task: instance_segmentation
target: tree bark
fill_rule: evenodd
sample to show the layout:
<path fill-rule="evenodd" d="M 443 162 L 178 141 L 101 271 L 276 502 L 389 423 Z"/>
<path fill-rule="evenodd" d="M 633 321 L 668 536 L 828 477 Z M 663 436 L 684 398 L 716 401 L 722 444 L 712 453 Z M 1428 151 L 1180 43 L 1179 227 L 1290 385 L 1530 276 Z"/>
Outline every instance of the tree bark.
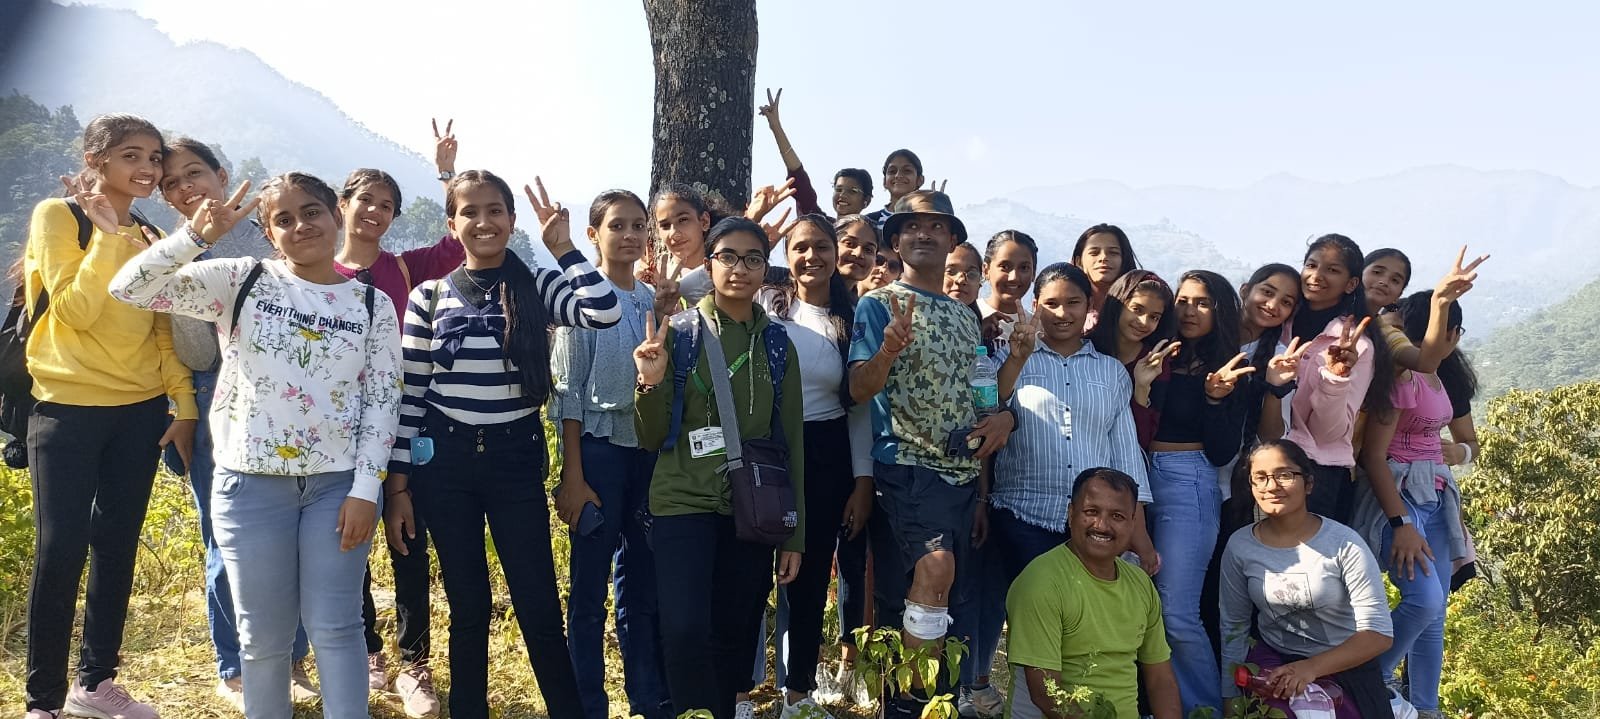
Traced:
<path fill-rule="evenodd" d="M 758 34 L 755 0 L 644 0 L 653 52 L 655 83 L 651 193 L 670 182 L 684 182 L 723 198 L 735 211 L 744 207 L 750 196 L 755 67 L 757 58 Z"/>

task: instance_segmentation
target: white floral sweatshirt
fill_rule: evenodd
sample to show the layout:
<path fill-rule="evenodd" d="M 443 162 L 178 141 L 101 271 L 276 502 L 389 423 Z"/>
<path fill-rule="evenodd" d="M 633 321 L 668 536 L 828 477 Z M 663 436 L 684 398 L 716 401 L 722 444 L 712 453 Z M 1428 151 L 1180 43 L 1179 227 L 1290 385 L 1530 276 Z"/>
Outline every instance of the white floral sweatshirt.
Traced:
<path fill-rule="evenodd" d="M 326 286 L 294 277 L 283 260 L 263 260 L 263 270 L 240 306 L 237 332 L 230 324 L 240 287 L 257 259 L 235 258 L 192 262 L 202 251 L 182 229 L 138 254 L 119 271 L 108 288 L 122 302 L 216 323 L 222 342 L 222 364 L 209 416 L 214 440 L 214 460 L 219 467 L 243 473 L 290 476 L 354 470 L 354 484 L 348 496 L 377 502 L 397 427 L 403 385 L 399 359 L 400 337 L 396 312 L 385 292 L 374 292 L 370 315 L 366 306 L 367 286 L 354 280 Z"/>

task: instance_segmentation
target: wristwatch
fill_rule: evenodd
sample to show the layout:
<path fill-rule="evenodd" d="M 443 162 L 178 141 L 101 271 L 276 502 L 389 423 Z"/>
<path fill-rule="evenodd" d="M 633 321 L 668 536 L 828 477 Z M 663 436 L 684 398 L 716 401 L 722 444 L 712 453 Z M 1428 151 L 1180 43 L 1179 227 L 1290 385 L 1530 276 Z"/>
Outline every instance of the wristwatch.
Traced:
<path fill-rule="evenodd" d="M 1283 385 L 1275 385 L 1267 384 L 1267 392 L 1273 396 L 1281 400 L 1297 388 L 1297 380 L 1293 380 Z"/>
<path fill-rule="evenodd" d="M 444 170 L 439 173 L 438 179 L 443 182 L 448 182 L 452 180 L 456 173 L 454 171 Z"/>
<path fill-rule="evenodd" d="M 1403 526 L 1410 525 L 1412 524 L 1412 519 L 1409 514 L 1404 515 L 1389 517 L 1388 522 L 1391 527 L 1397 529 Z"/>

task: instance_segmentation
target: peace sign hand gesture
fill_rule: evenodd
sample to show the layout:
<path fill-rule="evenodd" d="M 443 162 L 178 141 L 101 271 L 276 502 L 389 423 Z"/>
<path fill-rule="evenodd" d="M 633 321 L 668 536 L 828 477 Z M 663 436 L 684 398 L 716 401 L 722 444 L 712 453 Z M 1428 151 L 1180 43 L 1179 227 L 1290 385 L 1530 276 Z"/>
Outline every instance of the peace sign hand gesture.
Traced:
<path fill-rule="evenodd" d="M 669 358 L 664 346 L 670 321 L 668 317 L 663 317 L 659 325 L 655 321 L 655 313 L 649 312 L 644 326 L 645 334 L 644 341 L 634 350 L 633 355 L 639 383 L 647 385 L 658 385 L 665 379 Z"/>
<path fill-rule="evenodd" d="M 915 339 L 914 327 L 912 323 L 916 301 L 915 295 L 910 297 L 903 311 L 897 296 L 889 296 L 891 320 L 885 327 L 883 341 L 880 351 L 891 357 L 896 357 L 908 347 Z"/>
<path fill-rule="evenodd" d="M 948 179 L 940 181 L 935 181 L 930 179 L 925 189 L 931 191 L 936 191 L 942 193 L 944 193 L 948 183 Z"/>
<path fill-rule="evenodd" d="M 203 201 L 190 219 L 190 227 L 195 230 L 208 245 L 213 245 L 242 219 L 250 214 L 260 202 L 260 196 L 253 197 L 248 203 L 241 203 L 251 187 L 251 182 L 247 180 L 240 185 L 228 200 L 221 202 L 209 199 Z"/>
<path fill-rule="evenodd" d="M 1011 324 L 1008 339 L 1011 354 L 1025 361 L 1034 352 L 1037 347 L 1040 331 L 1039 324 L 1032 318 L 1019 314 L 1019 319 Z"/>
<path fill-rule="evenodd" d="M 1284 351 L 1271 359 L 1268 364 L 1265 379 L 1271 386 L 1283 386 L 1294 380 L 1297 376 L 1300 361 L 1310 347 L 1309 343 L 1302 345 L 1298 337 L 1292 339 Z M 1265 337 L 1260 341 L 1267 341 Z"/>
<path fill-rule="evenodd" d="M 775 96 L 769 87 L 766 91 L 767 95 L 768 103 L 759 107 L 758 112 L 759 115 L 767 118 L 770 126 L 775 127 L 781 125 L 779 114 L 779 105 L 783 89 L 779 88 Z"/>
<path fill-rule="evenodd" d="M 655 290 L 655 298 L 654 305 L 656 313 L 663 317 L 667 317 L 675 313 L 680 309 L 679 304 L 681 293 L 679 280 L 685 270 L 684 265 L 679 265 L 669 277 L 657 272 L 652 272 L 656 279 L 651 283 Z"/>
<path fill-rule="evenodd" d="M 1370 316 L 1364 318 L 1358 323 L 1352 323 L 1353 316 L 1347 316 L 1339 340 L 1328 347 L 1324 354 L 1326 368 L 1339 377 L 1349 377 L 1359 357 L 1357 343 L 1366 330 L 1371 320 Z"/>
<path fill-rule="evenodd" d="M 108 197 L 102 193 L 95 192 L 90 184 L 81 182 L 76 178 L 61 175 L 60 179 L 64 185 L 67 193 L 72 196 L 76 203 L 90 220 L 93 225 L 105 235 L 119 235 L 120 231 L 117 214 Z"/>
<path fill-rule="evenodd" d="M 570 220 L 570 212 L 559 203 L 551 202 L 540 178 L 535 176 L 536 195 L 533 187 L 525 185 L 524 190 L 541 224 L 541 238 L 546 248 L 554 257 L 559 258 L 576 249 L 571 239 Z"/>
<path fill-rule="evenodd" d="M 763 186 L 754 192 L 745 212 L 746 218 L 759 223 L 768 214 L 780 204 L 794 195 L 796 191 L 793 177 L 789 177 L 780 185 L 775 187 L 771 185 Z M 779 225 L 784 221 L 780 218 Z"/>
<path fill-rule="evenodd" d="M 1467 248 L 1463 244 L 1451 269 L 1440 281 L 1434 291 L 1433 300 L 1436 305 L 1447 306 L 1472 289 L 1477 276 L 1476 268 L 1490 257 L 1483 254 L 1464 267 L 1463 262 Z"/>
<path fill-rule="evenodd" d="M 1132 374 L 1135 386 L 1148 389 L 1155 379 L 1159 377 L 1165 367 L 1166 361 L 1181 348 L 1182 343 L 1178 341 L 1162 340 L 1153 347 L 1150 353 L 1136 362 L 1133 368 Z"/>
<path fill-rule="evenodd" d="M 1242 377 L 1256 371 L 1253 366 L 1239 366 L 1247 360 L 1247 355 L 1241 352 L 1234 357 L 1220 369 L 1207 375 L 1205 381 L 1205 393 L 1210 399 L 1219 401 L 1227 397 L 1235 388 L 1237 381 Z"/>
<path fill-rule="evenodd" d="M 770 247 L 776 247 L 789 232 L 798 224 L 798 220 L 786 222 L 790 214 L 790 209 L 786 208 L 774 223 L 769 224 L 764 222 L 760 225 L 768 237 Z"/>
<path fill-rule="evenodd" d="M 447 124 L 443 134 L 441 135 L 436 118 L 432 120 L 433 134 L 436 141 L 435 158 L 436 169 L 441 173 L 454 172 L 457 152 L 457 141 L 452 132 L 453 119 L 447 119 Z"/>

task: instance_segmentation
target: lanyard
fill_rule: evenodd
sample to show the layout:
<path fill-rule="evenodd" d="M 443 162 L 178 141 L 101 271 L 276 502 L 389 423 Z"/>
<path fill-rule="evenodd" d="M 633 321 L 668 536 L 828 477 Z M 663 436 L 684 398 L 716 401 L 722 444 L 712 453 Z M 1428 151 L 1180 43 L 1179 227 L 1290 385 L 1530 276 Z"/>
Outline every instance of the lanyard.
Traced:
<path fill-rule="evenodd" d="M 728 375 L 730 380 L 735 376 L 739 369 L 748 363 L 751 353 L 747 350 L 735 359 L 728 368 Z M 697 373 L 691 375 L 691 376 L 697 388 L 704 394 L 711 394 L 711 391 Z M 713 336 L 711 341 L 718 341 L 717 337 Z"/>

